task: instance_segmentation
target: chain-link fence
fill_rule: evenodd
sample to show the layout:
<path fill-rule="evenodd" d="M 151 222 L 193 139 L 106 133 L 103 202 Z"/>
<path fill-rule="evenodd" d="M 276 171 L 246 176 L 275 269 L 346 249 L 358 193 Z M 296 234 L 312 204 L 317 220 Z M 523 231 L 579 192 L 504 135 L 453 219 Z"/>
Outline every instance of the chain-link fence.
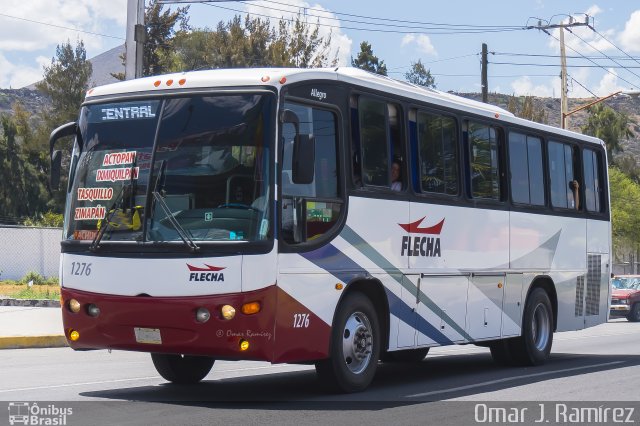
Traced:
<path fill-rule="evenodd" d="M 31 271 L 36 272 L 45 277 L 58 277 L 60 250 L 60 243 L 62 236 L 62 231 L 58 228 L 45 228 L 1 225 L 0 230 L 0 280 L 5 279 L 18 280 Z"/>

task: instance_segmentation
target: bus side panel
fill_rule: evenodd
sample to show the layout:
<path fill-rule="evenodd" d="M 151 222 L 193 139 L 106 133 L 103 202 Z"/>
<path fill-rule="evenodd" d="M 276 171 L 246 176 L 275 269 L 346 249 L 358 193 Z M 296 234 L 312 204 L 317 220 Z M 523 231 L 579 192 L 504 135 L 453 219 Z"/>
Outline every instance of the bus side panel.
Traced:
<path fill-rule="evenodd" d="M 345 268 L 334 262 L 337 257 L 330 254 L 335 252 L 330 244 L 320 249 L 306 254 L 278 254 L 279 271 L 277 280 L 278 292 L 275 331 L 276 342 L 273 362 L 298 362 L 326 358 L 329 353 L 329 343 L 333 318 L 341 292 L 334 287 L 340 280 L 331 274 L 330 269 L 337 275 Z"/>
<path fill-rule="evenodd" d="M 587 252 L 588 270 L 585 309 L 587 313 L 585 320 L 585 327 L 593 326 L 607 321 L 611 296 L 611 288 L 610 281 L 611 265 L 610 234 L 611 230 L 610 226 L 610 222 L 601 220 L 587 220 Z M 597 311 L 595 308 L 597 304 Z"/>

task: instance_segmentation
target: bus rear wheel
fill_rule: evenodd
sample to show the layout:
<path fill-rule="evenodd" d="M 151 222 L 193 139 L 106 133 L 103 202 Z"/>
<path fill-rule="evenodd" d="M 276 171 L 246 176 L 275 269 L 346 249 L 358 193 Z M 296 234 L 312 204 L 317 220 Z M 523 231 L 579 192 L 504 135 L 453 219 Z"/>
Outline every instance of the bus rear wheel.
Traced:
<path fill-rule="evenodd" d="M 547 359 L 551 350 L 553 339 L 553 313 L 550 300 L 545 290 L 541 288 L 535 288 L 529 296 L 526 303 L 523 317 L 522 332 L 520 337 L 507 340 L 509 346 L 508 350 L 512 357 L 515 364 L 528 366 L 539 365 L 543 364 Z"/>
<path fill-rule="evenodd" d="M 156 369 L 161 376 L 168 381 L 178 384 L 193 384 L 201 381 L 210 371 L 215 361 L 213 358 L 202 356 L 196 356 L 169 354 L 152 353 L 151 358 Z"/>
<path fill-rule="evenodd" d="M 333 390 L 348 393 L 362 391 L 371 383 L 375 374 L 380 353 L 380 331 L 378 317 L 372 302 L 363 293 L 355 292 L 347 295 L 338 308 L 331 337 L 331 343 L 330 358 L 317 362 L 315 366 L 319 379 Z"/>

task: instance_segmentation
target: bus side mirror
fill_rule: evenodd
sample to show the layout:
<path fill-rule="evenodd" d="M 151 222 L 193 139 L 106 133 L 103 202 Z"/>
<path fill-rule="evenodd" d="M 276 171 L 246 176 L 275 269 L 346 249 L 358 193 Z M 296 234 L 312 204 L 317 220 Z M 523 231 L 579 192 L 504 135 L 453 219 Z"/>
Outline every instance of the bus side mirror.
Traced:
<path fill-rule="evenodd" d="M 292 159 L 292 175 L 291 179 L 293 184 L 309 184 L 313 182 L 315 172 L 314 168 L 315 164 L 315 138 L 311 135 L 304 135 L 300 134 L 299 118 L 296 113 L 291 110 L 287 109 L 282 112 L 282 122 L 293 124 L 295 131 Z"/>
<path fill-rule="evenodd" d="M 293 153 L 292 170 L 292 180 L 294 184 L 310 184 L 314 181 L 315 167 L 315 139 L 312 135 L 308 135 L 298 135 L 295 141 Z"/>
<path fill-rule="evenodd" d="M 51 158 L 50 182 L 50 189 L 53 191 L 58 191 L 59 187 L 61 172 L 62 153 L 60 150 L 56 150 L 52 153 Z"/>
<path fill-rule="evenodd" d="M 64 137 L 75 135 L 77 131 L 77 126 L 76 122 L 70 122 L 53 130 L 49 139 L 51 165 L 50 182 L 50 190 L 57 190 L 59 186 L 61 170 L 62 153 L 58 150 L 54 151 L 54 146 L 58 140 Z"/>

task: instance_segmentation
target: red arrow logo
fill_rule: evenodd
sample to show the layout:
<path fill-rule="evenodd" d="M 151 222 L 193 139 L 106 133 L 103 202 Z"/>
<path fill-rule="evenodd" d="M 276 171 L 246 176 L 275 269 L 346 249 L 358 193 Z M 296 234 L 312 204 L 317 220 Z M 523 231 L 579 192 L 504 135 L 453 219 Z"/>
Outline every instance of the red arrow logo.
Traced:
<path fill-rule="evenodd" d="M 440 222 L 435 225 L 428 227 L 421 228 L 419 226 L 426 217 L 426 216 L 414 222 L 406 224 L 397 224 L 401 227 L 407 232 L 410 233 L 440 235 L 445 219 L 443 218 Z"/>
<path fill-rule="evenodd" d="M 225 269 L 227 267 L 218 267 L 212 266 L 205 264 L 206 268 L 193 266 L 189 264 L 187 264 L 188 269 L 193 272 L 215 272 L 220 271 Z"/>

